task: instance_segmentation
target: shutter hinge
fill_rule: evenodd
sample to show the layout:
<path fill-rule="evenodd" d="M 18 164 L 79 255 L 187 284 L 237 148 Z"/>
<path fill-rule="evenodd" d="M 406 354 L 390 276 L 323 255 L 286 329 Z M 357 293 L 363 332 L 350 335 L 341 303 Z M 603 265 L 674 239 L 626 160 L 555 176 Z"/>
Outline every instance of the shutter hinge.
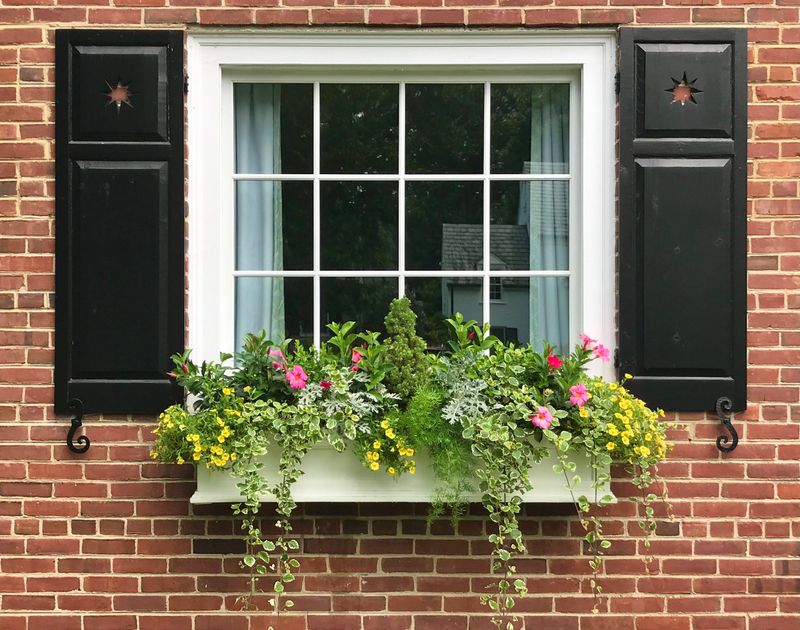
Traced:
<path fill-rule="evenodd" d="M 613 362 L 614 368 L 620 368 L 620 362 L 619 349 L 615 349 L 614 351 L 614 355 Z"/>
<path fill-rule="evenodd" d="M 620 83 L 620 73 L 618 70 L 615 75 L 615 94 L 618 95 L 620 94 L 620 88 L 621 90 Z"/>
<path fill-rule="evenodd" d="M 189 88 L 189 80 L 188 75 L 184 75 L 183 86 L 183 88 L 184 94 L 188 94 Z"/>

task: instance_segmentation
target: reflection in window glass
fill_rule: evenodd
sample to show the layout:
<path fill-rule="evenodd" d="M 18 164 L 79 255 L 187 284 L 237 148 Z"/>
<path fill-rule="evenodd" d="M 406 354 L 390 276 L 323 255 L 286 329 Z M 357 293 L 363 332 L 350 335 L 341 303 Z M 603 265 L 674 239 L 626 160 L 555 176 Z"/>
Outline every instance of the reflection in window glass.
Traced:
<path fill-rule="evenodd" d="M 321 278 L 321 289 L 322 339 L 330 338 L 330 331 L 325 327 L 327 323 L 336 322 L 355 321 L 358 326 L 357 330 L 385 331 L 383 320 L 388 310 L 390 302 L 398 295 L 398 282 L 396 278 Z"/>
<path fill-rule="evenodd" d="M 492 333 L 504 340 L 522 344 L 531 343 L 536 347 L 541 349 L 543 341 L 547 341 L 556 347 L 558 353 L 569 351 L 569 292 L 568 277 L 504 277 L 499 279 L 502 289 L 503 301 L 493 302 L 490 306 Z"/>
<path fill-rule="evenodd" d="M 324 84 L 320 86 L 321 146 L 321 168 L 323 173 L 398 173 L 398 116 L 399 106 L 397 85 L 365 84 Z"/>
<path fill-rule="evenodd" d="M 274 84 L 260 83 L 252 84 L 236 83 L 234 87 L 235 126 L 236 130 L 236 172 L 254 174 L 291 173 L 312 173 L 313 167 L 313 86 L 309 84 Z"/>
<path fill-rule="evenodd" d="M 313 344 L 313 278 L 284 278 L 238 277 L 235 284 L 236 306 L 236 348 L 240 350 L 245 334 L 265 330 L 268 339 L 279 342 L 287 338 L 299 339 L 306 344 Z"/>
<path fill-rule="evenodd" d="M 457 270 L 475 269 L 475 261 L 462 255 L 464 244 L 461 239 L 468 239 L 470 247 L 476 249 L 480 258 L 482 250 L 483 183 L 479 182 L 428 182 L 412 181 L 406 183 L 406 268 L 414 270 Z"/>
<path fill-rule="evenodd" d="M 237 181 L 236 186 L 236 269 L 241 270 L 310 270 L 313 266 L 313 190 L 311 182 L 286 181 Z"/>
<path fill-rule="evenodd" d="M 565 180 L 549 181 L 503 181 L 491 183 L 491 218 L 492 222 L 491 265 L 492 270 L 569 270 L 569 182 Z"/>
<path fill-rule="evenodd" d="M 481 173 L 483 169 L 483 84 L 464 85 L 450 84 L 439 85 L 429 84 L 420 85 L 408 84 L 406 88 L 406 172 L 413 173 L 451 174 L 456 173 Z"/>
<path fill-rule="evenodd" d="M 452 339 L 452 329 L 444 320 L 459 312 L 467 319 L 474 319 L 482 324 L 482 281 L 481 277 L 459 278 L 425 278 L 415 277 L 406 279 L 405 286 L 407 296 L 411 302 L 411 306 L 417 317 L 417 333 L 427 341 L 429 348 L 436 349 L 443 348 L 448 340 Z"/>
<path fill-rule="evenodd" d="M 569 172 L 569 84 L 493 84 L 491 98 L 491 169 L 493 173 L 518 174 L 522 173 L 543 174 L 563 174 Z"/>
<path fill-rule="evenodd" d="M 321 182 L 321 258 L 322 268 L 328 270 L 396 270 L 398 265 L 398 237 L 397 182 Z"/>

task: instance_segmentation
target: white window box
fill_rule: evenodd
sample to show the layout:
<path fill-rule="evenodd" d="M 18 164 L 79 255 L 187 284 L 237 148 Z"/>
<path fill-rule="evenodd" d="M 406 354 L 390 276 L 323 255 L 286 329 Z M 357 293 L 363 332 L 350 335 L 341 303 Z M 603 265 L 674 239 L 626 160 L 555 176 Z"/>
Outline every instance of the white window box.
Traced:
<path fill-rule="evenodd" d="M 382 470 L 373 472 L 367 468 L 350 452 L 338 453 L 325 443 L 314 448 L 304 458 L 302 467 L 305 472 L 295 485 L 292 494 L 297 502 L 430 502 L 437 484 L 429 459 L 421 453 L 416 457 L 417 469 L 416 475 L 405 474 L 395 480 Z M 572 503 L 572 498 L 565 486 L 565 476 L 553 471 L 555 456 L 551 455 L 531 467 L 529 475 L 534 489 L 522 497 L 526 503 Z M 236 502 L 242 499 L 236 487 L 236 479 L 228 471 L 211 471 L 200 465 L 197 469 L 197 489 L 190 501 L 195 504 L 226 503 Z M 592 487 L 592 470 L 586 457 L 572 456 L 582 481 L 575 495 L 584 494 L 594 501 L 595 491 Z M 277 456 L 269 453 L 264 459 L 268 480 L 275 481 L 277 472 Z M 611 494 L 610 488 L 606 487 L 597 491 L 598 498 Z M 480 502 L 480 495 L 476 493 L 468 497 L 471 501 Z M 273 497 L 264 495 L 263 500 L 269 502 Z"/>

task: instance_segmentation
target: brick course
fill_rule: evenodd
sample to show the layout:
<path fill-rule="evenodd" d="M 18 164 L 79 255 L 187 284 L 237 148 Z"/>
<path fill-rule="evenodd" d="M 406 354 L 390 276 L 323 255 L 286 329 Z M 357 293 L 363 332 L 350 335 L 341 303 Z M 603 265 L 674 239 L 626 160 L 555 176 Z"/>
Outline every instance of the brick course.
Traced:
<path fill-rule="evenodd" d="M 602 615 L 593 616 L 576 518 L 561 506 L 528 505 L 522 523 L 532 556 L 519 562 L 532 592 L 519 606 L 529 628 L 560 630 L 791 630 L 800 627 L 800 211 L 797 182 L 800 171 L 800 18 L 796 0 L 337 0 L 0 0 L 0 496 L 0 626 L 5 630 L 260 630 L 275 622 L 279 630 L 478 630 L 491 627 L 477 603 L 488 569 L 485 519 L 477 509 L 453 531 L 447 523 L 425 524 L 423 505 L 305 505 L 298 510 L 297 529 L 302 538 L 301 573 L 293 587 L 297 613 L 280 619 L 240 611 L 235 600 L 245 584 L 236 554 L 241 552 L 238 529 L 225 506 L 191 508 L 187 501 L 193 489 L 191 468 L 156 464 L 148 460 L 153 418 L 87 419 L 94 446 L 85 456 L 72 456 L 62 444 L 68 422 L 52 413 L 54 251 L 53 196 L 53 29 L 57 27 L 163 27 L 284 25 L 546 27 L 550 26 L 685 25 L 749 27 L 749 351 L 750 407 L 735 419 L 743 441 L 733 455 L 721 455 L 714 446 L 719 424 L 704 414 L 681 414 L 676 449 L 661 471 L 670 482 L 675 521 L 661 520 L 649 570 L 633 555 L 644 552 L 629 502 L 604 509 L 607 533 L 617 540 L 607 561 Z M 619 472 L 613 489 L 623 498 L 631 489 Z"/>

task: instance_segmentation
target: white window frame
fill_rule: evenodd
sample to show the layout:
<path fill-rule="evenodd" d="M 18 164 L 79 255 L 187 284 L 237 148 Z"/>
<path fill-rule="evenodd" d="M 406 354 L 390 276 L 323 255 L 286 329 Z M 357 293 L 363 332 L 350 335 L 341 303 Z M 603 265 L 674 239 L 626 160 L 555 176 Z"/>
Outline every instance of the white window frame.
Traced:
<path fill-rule="evenodd" d="M 446 81 L 463 82 L 471 76 L 492 77 L 486 81 L 519 80 L 521 71 L 531 71 L 531 81 L 569 81 L 571 86 L 570 222 L 570 334 L 574 343 L 580 331 L 602 340 L 608 347 L 615 347 L 615 225 L 614 216 L 615 36 L 608 32 L 486 32 L 476 33 L 376 32 L 322 33 L 311 30 L 257 34 L 215 32 L 190 34 L 188 44 L 188 71 L 191 87 L 188 98 L 189 227 L 188 234 L 188 343 L 196 360 L 217 359 L 220 351 L 231 352 L 234 344 L 234 208 L 232 81 L 273 81 L 302 75 L 302 81 L 418 81 L 434 72 L 439 83 L 446 68 Z M 538 272 L 481 271 L 477 272 L 405 272 L 402 242 L 399 242 L 400 272 L 375 272 L 370 275 L 398 278 L 401 293 L 405 276 L 484 276 L 483 311 L 490 309 L 488 276 L 534 275 Z M 314 239 L 315 303 L 319 302 L 319 239 Z M 484 214 L 489 213 L 489 179 L 487 165 L 484 171 Z M 319 179 L 315 180 L 315 232 L 319 234 Z M 484 260 L 489 260 L 489 233 L 484 234 Z M 319 309 L 315 309 L 315 340 L 320 336 Z M 608 363 L 597 370 L 610 378 L 614 372 Z M 315 161 L 318 165 L 319 134 L 315 134 Z M 405 178 L 401 145 L 400 182 Z M 484 128 L 485 138 L 490 132 L 488 120 Z M 489 221 L 484 220 L 484 233 L 489 231 Z M 489 141 L 483 147 L 487 161 Z M 505 179 L 525 179 L 512 174 Z M 272 275 L 294 275 L 284 271 Z M 403 235 L 402 215 L 399 227 Z"/>

